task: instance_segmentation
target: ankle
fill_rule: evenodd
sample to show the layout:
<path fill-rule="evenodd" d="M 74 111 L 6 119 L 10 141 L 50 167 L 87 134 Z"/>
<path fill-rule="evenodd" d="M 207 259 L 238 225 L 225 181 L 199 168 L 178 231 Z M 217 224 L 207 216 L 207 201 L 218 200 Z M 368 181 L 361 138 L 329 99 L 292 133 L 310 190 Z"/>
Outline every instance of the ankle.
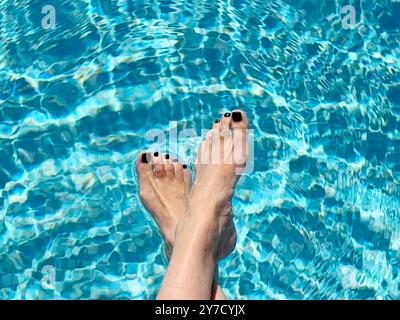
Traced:
<path fill-rule="evenodd" d="M 216 194 L 206 194 L 197 192 L 193 192 L 188 203 L 186 213 L 185 211 L 185 216 L 196 216 L 199 218 L 215 219 L 219 214 L 221 210 L 224 206 L 226 202 L 224 198 Z"/>
<path fill-rule="evenodd" d="M 219 219 L 211 218 L 199 211 L 194 211 L 192 212 L 188 212 L 182 216 L 177 225 L 175 235 L 175 240 L 174 249 L 180 240 L 184 239 L 185 245 L 189 247 L 193 250 L 197 247 L 203 252 L 211 255 L 217 257 L 218 253 L 218 246 L 220 241 L 219 230 Z"/>
<path fill-rule="evenodd" d="M 226 186 L 222 188 L 214 188 L 210 186 L 206 186 L 198 184 L 195 184 L 192 189 L 192 190 L 188 204 L 188 209 L 193 210 L 201 209 L 206 212 L 214 213 L 218 214 L 223 207 L 231 200 L 234 192 L 234 188 Z"/>

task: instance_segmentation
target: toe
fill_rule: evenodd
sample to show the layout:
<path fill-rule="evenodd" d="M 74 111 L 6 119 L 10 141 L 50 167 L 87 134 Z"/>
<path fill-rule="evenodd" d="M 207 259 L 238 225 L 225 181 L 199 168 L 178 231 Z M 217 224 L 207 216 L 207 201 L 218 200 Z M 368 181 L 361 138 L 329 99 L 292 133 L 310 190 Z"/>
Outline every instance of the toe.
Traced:
<path fill-rule="evenodd" d="M 213 138 L 214 140 L 215 136 L 218 136 L 218 139 L 222 134 L 222 133 L 219 129 L 219 127 L 215 128 L 213 126 L 213 128 L 209 130 L 206 134 L 205 138 L 203 141 L 204 147 L 209 146 L 207 147 L 211 148 L 211 144 L 213 143 Z"/>
<path fill-rule="evenodd" d="M 154 175 L 159 178 L 165 176 L 165 170 L 162 156 L 157 152 L 156 151 L 153 155 L 153 161 Z"/>
<path fill-rule="evenodd" d="M 197 157 L 195 163 L 195 169 L 196 173 L 199 165 L 210 163 L 209 162 L 211 146 L 211 139 L 213 135 L 212 132 L 214 131 L 210 130 L 207 135 L 207 137 L 201 144 L 198 151 Z"/>
<path fill-rule="evenodd" d="M 216 119 L 214 123 L 212 129 L 216 130 L 220 130 L 220 125 L 221 121 L 220 119 Z"/>
<path fill-rule="evenodd" d="M 152 173 L 152 166 L 151 162 L 152 160 L 151 153 L 140 153 L 136 160 L 136 169 L 140 180 L 148 176 Z"/>
<path fill-rule="evenodd" d="M 179 161 L 175 161 L 173 164 L 174 170 L 174 174 L 176 178 L 180 180 L 183 179 L 183 166 Z"/>
<path fill-rule="evenodd" d="M 248 129 L 249 123 L 246 113 L 241 110 L 233 110 L 231 118 L 232 118 L 231 125 L 231 129 L 233 130 L 237 129 L 244 130 Z"/>
<path fill-rule="evenodd" d="M 234 157 L 235 163 L 240 164 L 244 164 L 247 158 L 247 144 L 249 121 L 246 115 L 243 111 L 239 110 L 234 110 L 232 113 L 232 117 L 231 126 L 233 138 L 234 150 Z"/>
<path fill-rule="evenodd" d="M 219 128 L 221 132 L 224 132 L 229 130 L 230 129 L 231 119 L 231 114 L 232 113 L 228 112 L 224 114 L 220 122 L 220 124 Z"/>
<path fill-rule="evenodd" d="M 168 154 L 166 154 L 164 160 L 164 167 L 166 176 L 171 178 L 174 177 L 174 168 L 172 160 Z"/>
<path fill-rule="evenodd" d="M 187 189 L 187 191 L 189 191 L 191 186 L 192 182 L 191 174 L 189 168 L 185 165 L 182 166 L 183 172 L 183 178 L 185 185 Z"/>
<path fill-rule="evenodd" d="M 216 164 L 220 164 L 223 157 L 224 148 L 226 147 L 229 140 L 221 140 L 221 132 L 214 130 L 212 134 L 211 133 L 210 143 L 210 147 L 208 151 L 209 152 L 208 163 Z"/>

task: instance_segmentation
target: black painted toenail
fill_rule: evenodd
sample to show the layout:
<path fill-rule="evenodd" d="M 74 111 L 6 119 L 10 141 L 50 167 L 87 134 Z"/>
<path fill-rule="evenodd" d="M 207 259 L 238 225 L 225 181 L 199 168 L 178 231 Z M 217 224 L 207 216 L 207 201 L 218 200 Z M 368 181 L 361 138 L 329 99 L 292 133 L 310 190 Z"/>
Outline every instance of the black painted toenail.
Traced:
<path fill-rule="evenodd" d="M 218 119 L 214 121 L 216 122 L 214 123 L 220 123 L 220 120 Z"/>
<path fill-rule="evenodd" d="M 183 166 L 183 169 L 187 169 L 187 165 L 185 163 Z"/>
<path fill-rule="evenodd" d="M 238 111 L 232 113 L 232 118 L 234 122 L 238 122 L 242 121 L 242 116 L 241 112 L 236 112 Z"/>
<path fill-rule="evenodd" d="M 165 157 L 167 160 L 171 157 L 170 156 L 169 154 L 166 154 Z"/>
<path fill-rule="evenodd" d="M 154 156 L 157 157 L 158 157 L 159 153 L 158 152 L 154 152 Z"/>
<path fill-rule="evenodd" d="M 224 114 L 224 117 L 230 117 L 230 113 L 228 112 Z"/>
<path fill-rule="evenodd" d="M 148 163 L 149 162 L 148 159 L 148 154 L 147 153 L 143 153 L 141 159 L 142 163 Z"/>

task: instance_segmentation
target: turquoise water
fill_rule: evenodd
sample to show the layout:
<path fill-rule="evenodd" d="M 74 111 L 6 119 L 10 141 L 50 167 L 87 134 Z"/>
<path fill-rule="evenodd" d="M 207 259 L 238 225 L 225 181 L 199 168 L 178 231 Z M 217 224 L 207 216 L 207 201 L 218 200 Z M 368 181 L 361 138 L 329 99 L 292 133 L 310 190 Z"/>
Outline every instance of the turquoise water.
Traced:
<path fill-rule="evenodd" d="M 56 10 L 56 29 L 42 29 L 44 0 L 0 0 L 0 299 L 149 299 L 155 297 L 165 270 L 160 236 L 138 200 L 137 182 L 132 165 L 139 151 L 149 145 L 142 136 L 153 128 L 168 130 L 172 121 L 177 121 L 182 128 L 207 129 L 224 111 L 239 107 L 247 112 L 254 130 L 254 171 L 240 180 L 233 202 L 239 239 L 236 252 L 220 264 L 221 284 L 229 298 L 254 299 L 400 299 L 400 21 L 400 2 L 393 0 L 351 1 L 357 13 L 355 29 L 343 29 L 341 9 L 348 1 L 259 0 L 203 1 L 190 0 L 116 1 L 97 0 L 51 1 Z M 194 156 L 180 155 L 183 162 L 190 163 Z M 46 282 L 50 273 L 55 281 Z"/>

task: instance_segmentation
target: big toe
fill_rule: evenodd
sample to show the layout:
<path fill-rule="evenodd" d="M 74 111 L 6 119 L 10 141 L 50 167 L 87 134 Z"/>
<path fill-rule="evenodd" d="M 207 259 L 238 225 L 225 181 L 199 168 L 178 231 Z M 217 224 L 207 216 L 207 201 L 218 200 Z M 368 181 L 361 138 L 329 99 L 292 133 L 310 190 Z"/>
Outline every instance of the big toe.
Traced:
<path fill-rule="evenodd" d="M 136 160 L 136 169 L 139 177 L 139 181 L 150 176 L 152 172 L 152 163 L 151 165 L 152 158 L 150 153 L 140 153 Z"/>
<path fill-rule="evenodd" d="M 235 110 L 231 112 L 233 113 L 232 114 L 231 129 L 234 130 L 238 129 L 240 130 L 244 130 L 248 129 L 249 125 L 249 121 L 245 112 L 241 110 Z"/>
<path fill-rule="evenodd" d="M 248 153 L 248 133 L 249 121 L 245 112 L 241 110 L 234 110 L 232 113 L 232 117 L 231 126 L 233 138 L 235 163 L 239 165 L 245 165 L 247 159 Z"/>

